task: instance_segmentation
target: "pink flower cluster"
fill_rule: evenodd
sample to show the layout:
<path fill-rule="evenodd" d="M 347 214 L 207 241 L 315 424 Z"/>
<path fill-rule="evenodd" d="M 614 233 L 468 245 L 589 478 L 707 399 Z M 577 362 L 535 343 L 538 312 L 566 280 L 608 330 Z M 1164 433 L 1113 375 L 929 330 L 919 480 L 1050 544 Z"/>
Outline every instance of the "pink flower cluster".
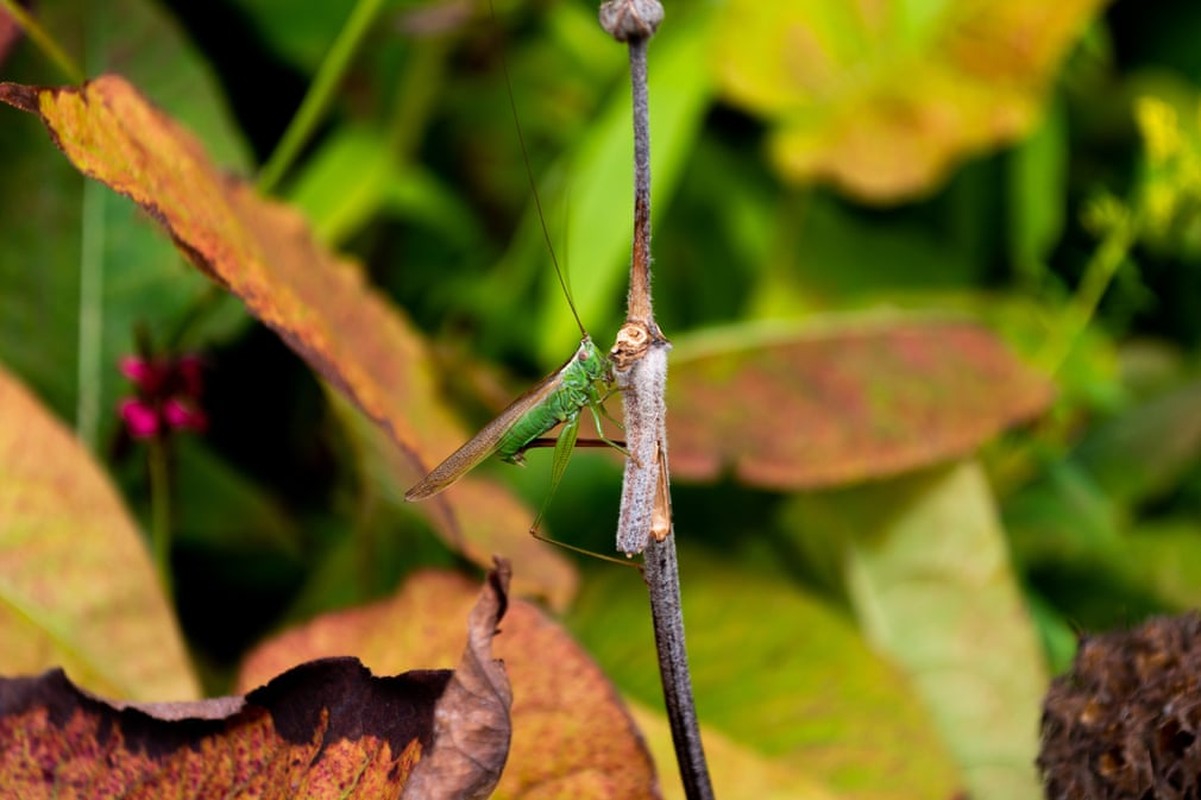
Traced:
<path fill-rule="evenodd" d="M 199 404 L 202 389 L 202 365 L 200 357 L 187 355 L 174 359 L 149 359 L 133 356 L 123 357 L 120 362 L 120 372 L 133 383 L 138 396 L 122 399 L 119 404 L 119 413 L 131 436 L 136 439 L 148 439 L 168 430 L 185 430 L 203 433 L 209 420 Z"/>

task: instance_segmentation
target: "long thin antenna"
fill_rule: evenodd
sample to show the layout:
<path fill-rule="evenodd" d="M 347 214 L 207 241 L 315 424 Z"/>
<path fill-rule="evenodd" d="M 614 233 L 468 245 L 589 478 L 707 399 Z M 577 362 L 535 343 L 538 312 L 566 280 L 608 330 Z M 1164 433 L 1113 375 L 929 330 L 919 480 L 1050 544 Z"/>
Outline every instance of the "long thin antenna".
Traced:
<path fill-rule="evenodd" d="M 583 339 L 588 336 L 575 306 L 569 286 L 556 256 L 537 187 L 515 101 L 513 87 L 503 47 L 500 52 L 501 65 L 505 79 L 509 103 L 521 149 L 522 157 L 538 215 L 540 225 L 557 277 Z M 499 23 L 495 10 L 493 0 L 489 0 L 489 6 L 492 18 L 499 28 Z"/>

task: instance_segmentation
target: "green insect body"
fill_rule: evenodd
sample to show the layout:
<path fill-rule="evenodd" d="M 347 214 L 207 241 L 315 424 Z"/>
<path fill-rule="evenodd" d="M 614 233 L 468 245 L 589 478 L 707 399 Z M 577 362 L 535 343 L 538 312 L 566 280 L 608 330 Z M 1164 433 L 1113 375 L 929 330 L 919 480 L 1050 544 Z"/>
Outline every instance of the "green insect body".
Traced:
<path fill-rule="evenodd" d="M 552 492 L 561 477 L 576 440 L 581 412 L 586 406 L 592 412 L 600 437 L 604 439 L 599 416 L 604 398 L 612 391 L 613 381 L 608 359 L 585 334 L 576 352 L 564 365 L 518 398 L 497 417 L 405 493 L 406 501 L 422 500 L 440 493 L 493 453 L 508 463 L 522 464 L 525 451 L 544 434 L 562 422 L 563 429 L 556 443 L 552 474 Z"/>

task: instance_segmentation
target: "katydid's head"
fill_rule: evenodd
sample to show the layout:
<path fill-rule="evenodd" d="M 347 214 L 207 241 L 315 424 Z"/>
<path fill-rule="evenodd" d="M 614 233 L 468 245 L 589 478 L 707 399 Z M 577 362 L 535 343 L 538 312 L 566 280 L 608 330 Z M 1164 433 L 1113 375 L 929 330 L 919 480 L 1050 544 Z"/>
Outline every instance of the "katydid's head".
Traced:
<path fill-rule="evenodd" d="M 585 335 L 581 342 L 576 354 L 575 359 L 581 366 L 590 379 L 594 381 L 607 378 L 609 371 L 608 358 L 595 345 L 589 336 Z"/>

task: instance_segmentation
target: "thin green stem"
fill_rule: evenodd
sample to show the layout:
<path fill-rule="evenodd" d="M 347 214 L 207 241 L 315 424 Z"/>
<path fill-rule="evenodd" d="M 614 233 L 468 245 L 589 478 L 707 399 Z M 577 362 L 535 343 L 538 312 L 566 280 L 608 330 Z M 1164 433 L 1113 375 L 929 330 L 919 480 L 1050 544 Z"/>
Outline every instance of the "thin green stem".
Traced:
<path fill-rule="evenodd" d="M 1135 218 L 1129 218 L 1113 226 L 1094 252 L 1087 265 L 1081 281 L 1063 316 L 1062 323 L 1040 356 L 1041 364 L 1053 374 L 1058 373 L 1064 365 L 1082 334 L 1094 317 L 1100 302 L 1116 274 L 1126 259 L 1137 235 L 1138 223 Z"/>
<path fill-rule="evenodd" d="M 387 143 L 397 162 L 403 166 L 411 157 L 427 121 L 442 84 L 449 44 L 449 40 L 445 35 L 416 41 L 396 95 L 397 102 L 389 117 L 387 128 Z"/>
<path fill-rule="evenodd" d="M 1101 301 L 1138 237 L 1141 223 L 1136 213 L 1112 225 L 1091 256 L 1075 294 L 1070 300 L 1057 325 L 1052 329 L 1042 350 L 1036 357 L 1036 361 L 1049 375 L 1056 375 L 1062 370 L 1084 332 L 1092 321 Z M 1063 417 L 1052 415 L 1037 423 L 1034 434 L 999 446 L 993 459 L 992 473 L 995 487 L 1000 496 L 1006 496 L 1011 488 L 1022 484 L 1029 478 L 1040 455 L 1048 446 L 1061 449 L 1066 447 L 1068 431 Z"/>
<path fill-rule="evenodd" d="M 258 187 L 263 194 L 273 191 L 311 136 L 331 102 L 348 66 L 383 5 L 383 0 L 358 0 L 347 21 L 320 67 L 306 95 L 278 145 L 259 174 Z"/>
<path fill-rule="evenodd" d="M 64 75 L 71 83 L 80 84 L 85 81 L 85 74 L 30 13 L 14 0 L 0 0 L 0 7 L 12 17 L 16 23 L 33 42 Z"/>
<path fill-rule="evenodd" d="M 95 452 L 98 445 L 99 413 L 103 376 L 103 330 L 104 324 L 103 301 L 105 234 L 104 219 L 108 189 L 96 181 L 86 181 L 83 186 L 80 267 L 79 325 L 77 349 L 77 381 L 76 434 L 87 448 Z"/>
<path fill-rule="evenodd" d="M 151 547 L 153 560 L 165 593 L 170 596 L 172 592 L 170 517 L 171 513 L 169 475 L 167 445 L 162 435 L 157 435 L 150 439 L 148 454 L 149 486 L 151 506 Z"/>

